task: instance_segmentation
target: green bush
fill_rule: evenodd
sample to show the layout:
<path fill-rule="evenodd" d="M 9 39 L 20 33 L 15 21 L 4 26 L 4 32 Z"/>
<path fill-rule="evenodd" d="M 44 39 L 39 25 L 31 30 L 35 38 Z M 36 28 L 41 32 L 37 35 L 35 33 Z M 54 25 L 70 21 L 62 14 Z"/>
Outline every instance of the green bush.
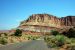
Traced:
<path fill-rule="evenodd" d="M 55 41 L 55 39 L 56 41 L 55 36 L 51 35 L 52 36 L 48 36 L 44 37 L 44 39 L 48 46 L 48 47 L 52 48 L 50 47 L 56 47 Z"/>
<path fill-rule="evenodd" d="M 59 47 L 65 44 L 65 36 L 61 35 L 57 35 L 56 38 L 57 40 L 56 45 Z"/>
<path fill-rule="evenodd" d="M 71 28 L 66 32 L 65 30 L 62 34 L 70 38 L 75 38 L 75 30 Z"/>
<path fill-rule="evenodd" d="M 32 38 L 29 36 L 28 39 L 29 40 Z"/>
<path fill-rule="evenodd" d="M 0 39 L 0 44 L 4 45 L 8 43 L 6 39 L 2 37 Z"/>
<path fill-rule="evenodd" d="M 33 37 L 32 40 L 36 40 L 36 37 Z"/>
<path fill-rule="evenodd" d="M 71 28 L 70 28 L 68 32 L 67 31 L 67 36 L 71 38 L 71 37 L 75 38 L 75 30 Z"/>
<path fill-rule="evenodd" d="M 52 29 L 51 34 L 55 36 L 61 34 L 57 31 L 53 30 Z"/>
<path fill-rule="evenodd" d="M 16 36 L 22 36 L 22 31 L 19 29 L 17 29 L 14 34 Z"/>
<path fill-rule="evenodd" d="M 52 36 L 48 36 L 43 39 L 47 42 L 48 46 L 49 47 L 53 47 L 51 48 L 55 47 L 59 47 L 65 44 L 65 36 L 61 35 L 55 35 L 57 36 L 50 35 Z"/>
<path fill-rule="evenodd" d="M 57 31 L 52 31 L 52 33 L 51 31 L 52 35 L 46 36 L 44 38 L 45 42 L 47 43 L 48 47 L 53 48 L 59 48 L 64 46 L 65 45 L 70 45 L 72 46 L 69 46 L 68 50 L 71 49 L 71 50 L 75 50 L 75 30 L 71 28 L 72 29 L 68 29 L 70 30 L 66 32 L 67 31 L 63 32 L 65 34 L 61 34 Z M 73 43 L 74 45 L 73 47 L 72 45 Z M 64 35 L 65 35 L 65 36 L 64 37 Z"/>
<path fill-rule="evenodd" d="M 75 38 L 70 38 L 71 43 L 75 43 Z"/>

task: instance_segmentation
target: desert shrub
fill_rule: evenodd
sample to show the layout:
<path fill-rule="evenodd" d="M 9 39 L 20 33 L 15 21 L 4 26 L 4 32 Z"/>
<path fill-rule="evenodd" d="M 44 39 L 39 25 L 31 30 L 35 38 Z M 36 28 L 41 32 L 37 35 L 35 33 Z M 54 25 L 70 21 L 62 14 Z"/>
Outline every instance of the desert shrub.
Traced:
<path fill-rule="evenodd" d="M 71 28 L 66 32 L 65 30 L 62 34 L 70 38 L 75 38 L 75 30 Z"/>
<path fill-rule="evenodd" d="M 57 36 L 55 35 L 61 34 L 57 31 L 53 30 L 51 32 L 52 35 Z"/>
<path fill-rule="evenodd" d="M 56 38 L 57 42 L 56 43 L 57 46 L 59 47 L 65 44 L 65 36 L 61 35 L 57 35 Z"/>
<path fill-rule="evenodd" d="M 2 33 L 6 36 L 9 34 L 6 33 Z"/>
<path fill-rule="evenodd" d="M 0 44 L 4 45 L 7 44 L 7 40 L 5 38 L 1 37 L 0 40 Z"/>
<path fill-rule="evenodd" d="M 67 36 L 71 38 L 71 37 L 75 38 L 75 30 L 71 28 L 70 28 L 68 32 L 67 31 Z"/>
<path fill-rule="evenodd" d="M 33 36 L 28 36 L 28 40 L 33 40 Z"/>
<path fill-rule="evenodd" d="M 34 36 L 32 35 L 27 37 L 29 41 L 30 40 L 36 40 L 41 37 L 37 36 Z"/>
<path fill-rule="evenodd" d="M 32 37 L 28 37 L 28 40 L 32 39 L 30 38 Z"/>
<path fill-rule="evenodd" d="M 65 40 L 65 44 L 71 44 L 72 42 L 70 38 L 66 37 Z"/>
<path fill-rule="evenodd" d="M 45 42 L 47 43 L 48 47 L 56 47 L 55 40 L 56 42 L 55 36 L 51 35 L 52 36 L 48 36 L 44 37 Z"/>
<path fill-rule="evenodd" d="M 5 37 L 9 35 L 6 33 L 2 33 L 1 32 L 0 37 Z"/>
<path fill-rule="evenodd" d="M 36 40 L 36 37 L 33 37 L 32 40 Z"/>
<path fill-rule="evenodd" d="M 17 29 L 14 34 L 16 36 L 22 36 L 22 30 L 18 29 Z"/>
<path fill-rule="evenodd" d="M 71 43 L 75 43 L 75 38 L 70 38 L 71 42 Z"/>
<path fill-rule="evenodd" d="M 57 35 L 55 36 L 51 35 L 51 36 L 44 37 L 44 40 L 47 42 L 48 46 L 49 47 L 53 47 L 51 48 L 56 47 L 60 47 L 65 44 L 65 36 L 61 35 Z"/>

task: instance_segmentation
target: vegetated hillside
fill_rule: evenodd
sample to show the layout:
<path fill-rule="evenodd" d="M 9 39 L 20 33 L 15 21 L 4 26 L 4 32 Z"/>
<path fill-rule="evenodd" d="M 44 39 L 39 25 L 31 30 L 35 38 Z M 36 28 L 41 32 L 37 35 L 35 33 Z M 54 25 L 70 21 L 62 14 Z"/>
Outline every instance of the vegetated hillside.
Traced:
<path fill-rule="evenodd" d="M 29 31 L 40 32 L 50 32 L 50 30 L 54 30 L 52 29 L 58 30 L 62 28 L 66 28 L 73 27 L 75 26 L 75 19 L 74 21 L 75 17 L 75 16 L 68 16 L 60 18 L 57 17 L 49 14 L 35 14 L 31 15 L 28 19 L 21 22 L 19 27 L 17 28 L 22 29 L 25 31 Z"/>

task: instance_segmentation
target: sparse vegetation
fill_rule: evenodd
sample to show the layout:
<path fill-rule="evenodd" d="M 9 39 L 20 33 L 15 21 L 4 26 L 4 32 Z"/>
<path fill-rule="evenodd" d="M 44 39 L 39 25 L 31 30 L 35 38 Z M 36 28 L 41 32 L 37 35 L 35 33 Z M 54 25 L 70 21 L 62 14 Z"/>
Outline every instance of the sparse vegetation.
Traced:
<path fill-rule="evenodd" d="M 22 34 L 21 30 L 17 29 L 14 34 L 7 35 L 10 33 L 1 33 L 0 36 L 0 44 L 4 45 L 7 44 L 15 43 L 22 42 L 30 40 L 36 40 L 41 36 L 36 35 L 24 34 L 26 33 Z M 12 36 L 11 37 L 11 35 L 12 35 Z"/>
<path fill-rule="evenodd" d="M 8 43 L 6 39 L 7 38 L 0 37 L 0 44 L 4 45 Z"/>
<path fill-rule="evenodd" d="M 57 36 L 55 35 L 61 34 L 57 31 L 53 30 L 51 31 L 52 35 Z"/>
<path fill-rule="evenodd" d="M 64 45 L 65 43 L 65 37 L 61 35 L 55 35 L 57 36 L 52 35 L 51 36 L 45 37 L 45 41 L 47 42 L 48 46 L 52 48 L 53 47 L 59 47 Z"/>
<path fill-rule="evenodd" d="M 22 36 L 22 30 L 18 29 L 17 28 L 14 34 L 14 35 L 19 37 Z"/>
<path fill-rule="evenodd" d="M 62 33 L 57 32 L 59 31 L 54 31 L 50 32 L 53 34 L 51 35 L 46 35 L 44 38 L 44 39 L 47 43 L 48 47 L 53 48 L 60 48 L 58 49 L 63 48 L 67 48 L 63 50 L 75 50 L 75 30 L 71 28 L 72 29 L 69 29 L 66 33 L 66 31 Z"/>
<path fill-rule="evenodd" d="M 75 30 L 72 28 L 71 28 L 66 32 L 65 30 L 62 34 L 70 38 L 75 38 Z"/>
<path fill-rule="evenodd" d="M 53 48 L 60 48 L 58 49 L 62 48 L 66 48 L 66 50 L 75 50 L 75 30 L 71 28 L 72 29 L 67 30 L 69 31 L 65 31 L 62 33 L 57 32 L 59 31 L 52 30 L 49 35 L 48 33 L 47 36 L 45 33 L 44 39 L 48 46 L 48 47 Z M 30 35 L 22 34 L 22 30 L 17 29 L 13 35 L 15 36 L 7 35 L 9 34 L 5 33 L 0 34 L 0 44 L 4 45 L 9 43 L 13 43 L 22 42 L 26 40 L 38 40 L 36 39 L 40 38 L 40 36 L 32 35 Z"/>
<path fill-rule="evenodd" d="M 28 36 L 28 40 L 37 40 L 39 37 L 40 36 Z"/>

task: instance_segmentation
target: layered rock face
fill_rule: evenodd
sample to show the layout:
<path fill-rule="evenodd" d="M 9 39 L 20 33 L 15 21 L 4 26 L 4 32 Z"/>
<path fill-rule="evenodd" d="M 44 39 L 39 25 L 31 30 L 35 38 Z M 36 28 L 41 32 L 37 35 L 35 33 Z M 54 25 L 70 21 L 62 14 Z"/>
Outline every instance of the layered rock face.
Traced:
<path fill-rule="evenodd" d="M 70 26 L 68 27 L 75 26 L 75 16 L 70 16 L 59 18 L 58 18 L 55 16 L 47 14 L 34 14 L 31 16 L 26 20 L 22 21 L 19 27 L 20 28 L 26 30 L 33 30 L 37 31 L 35 30 L 40 31 L 42 28 L 43 31 L 47 31 L 48 33 L 48 30 L 52 29 L 49 27 L 59 28 L 66 27 Z"/>
<path fill-rule="evenodd" d="M 66 16 L 68 17 L 60 18 L 64 21 L 64 25 L 67 26 L 75 26 L 75 16 Z"/>

